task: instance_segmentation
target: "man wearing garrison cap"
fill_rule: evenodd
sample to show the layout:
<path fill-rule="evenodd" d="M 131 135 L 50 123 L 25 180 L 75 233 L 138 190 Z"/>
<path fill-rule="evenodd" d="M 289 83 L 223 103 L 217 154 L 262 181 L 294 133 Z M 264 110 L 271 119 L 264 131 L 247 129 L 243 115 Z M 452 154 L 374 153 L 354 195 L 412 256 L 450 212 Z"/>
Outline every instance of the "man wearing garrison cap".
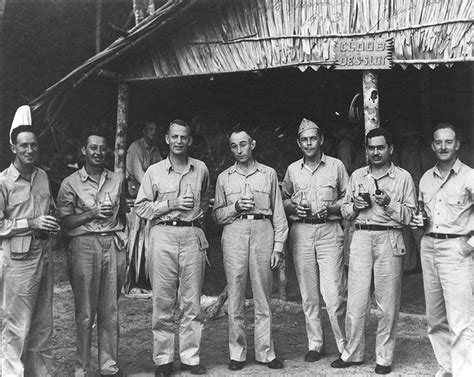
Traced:
<path fill-rule="evenodd" d="M 305 314 L 308 343 L 308 350 L 305 356 L 305 362 L 317 362 L 325 353 L 324 337 L 320 313 L 319 291 L 321 291 L 325 303 L 338 350 L 341 354 L 345 348 L 344 320 L 346 309 L 346 282 L 343 265 L 343 232 L 340 225 L 341 216 L 340 207 L 345 194 L 349 178 L 343 163 L 338 159 L 325 155 L 321 148 L 324 142 L 324 137 L 319 127 L 314 122 L 303 118 L 298 130 L 297 143 L 303 153 L 303 157 L 289 166 L 283 182 L 282 195 L 286 212 L 292 222 L 289 238 L 289 248 L 293 254 L 296 272 L 302 297 L 303 310 Z"/>
<path fill-rule="evenodd" d="M 3 291 L 4 298 L 3 349 L 2 376 L 51 376 L 52 350 L 51 346 L 52 330 L 53 269 L 48 250 L 48 234 L 57 231 L 59 226 L 55 218 L 49 214 L 50 207 L 54 207 L 47 175 L 43 170 L 34 166 L 38 156 L 38 141 L 36 133 L 31 124 L 31 109 L 27 106 L 23 106 L 18 109 L 12 124 L 10 134 L 11 150 L 14 156 L 12 164 L 0 174 L 0 240 L 4 248 Z"/>

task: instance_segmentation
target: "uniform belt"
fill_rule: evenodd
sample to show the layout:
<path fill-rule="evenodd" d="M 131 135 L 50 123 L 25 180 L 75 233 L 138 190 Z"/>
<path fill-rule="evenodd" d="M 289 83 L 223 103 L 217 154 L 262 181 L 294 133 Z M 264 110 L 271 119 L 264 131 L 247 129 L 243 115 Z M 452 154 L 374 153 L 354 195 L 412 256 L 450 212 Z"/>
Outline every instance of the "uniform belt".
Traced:
<path fill-rule="evenodd" d="M 315 224 L 320 224 L 327 223 L 331 220 L 325 219 L 319 219 L 316 218 L 312 219 L 300 219 L 293 221 L 298 223 Z"/>
<path fill-rule="evenodd" d="M 80 236 L 93 236 L 97 237 L 104 236 L 102 237 L 109 236 L 114 236 L 115 234 L 115 232 L 89 232 L 91 233 L 87 233 L 79 235 Z"/>
<path fill-rule="evenodd" d="M 379 231 L 388 230 L 399 229 L 392 226 L 386 226 L 371 224 L 363 225 L 365 224 L 355 224 L 355 228 L 358 230 L 364 230 Z"/>
<path fill-rule="evenodd" d="M 450 239 L 455 238 L 468 236 L 466 235 L 449 234 L 439 233 L 428 233 L 427 236 L 438 239 Z"/>
<path fill-rule="evenodd" d="M 271 217 L 270 215 L 256 214 L 243 214 L 236 217 L 239 219 L 260 220 L 263 219 L 270 219 Z"/>
<path fill-rule="evenodd" d="M 176 226 L 177 227 L 197 227 L 201 228 L 201 226 L 200 222 L 196 220 L 188 222 L 189 221 L 175 220 L 171 220 L 169 221 L 165 221 L 156 223 L 152 223 L 153 226 L 156 225 Z"/>
<path fill-rule="evenodd" d="M 49 239 L 49 235 L 46 233 L 42 232 L 40 233 L 33 233 L 32 236 L 33 239 L 44 240 L 45 240 Z"/>

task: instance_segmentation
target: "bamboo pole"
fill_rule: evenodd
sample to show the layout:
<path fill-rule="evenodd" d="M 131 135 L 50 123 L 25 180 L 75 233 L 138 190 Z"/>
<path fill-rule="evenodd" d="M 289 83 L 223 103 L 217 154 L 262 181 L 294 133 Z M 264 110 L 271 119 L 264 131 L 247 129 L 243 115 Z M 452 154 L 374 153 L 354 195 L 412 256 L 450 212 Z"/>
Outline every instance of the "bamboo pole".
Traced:
<path fill-rule="evenodd" d="M 115 160 L 114 171 L 121 174 L 125 179 L 125 158 L 127 137 L 128 119 L 129 95 L 129 85 L 126 83 L 119 83 L 118 87 L 117 108 L 117 122 L 116 129 L 115 152 Z"/>
<path fill-rule="evenodd" d="M 96 30 L 95 40 L 96 54 L 100 52 L 102 50 L 101 46 L 102 34 L 102 0 L 97 0 L 96 5 Z"/>
<path fill-rule="evenodd" d="M 362 77 L 363 95 L 364 118 L 365 130 L 365 136 L 372 129 L 380 127 L 379 106 L 378 76 L 377 72 L 373 71 L 363 71 Z"/>

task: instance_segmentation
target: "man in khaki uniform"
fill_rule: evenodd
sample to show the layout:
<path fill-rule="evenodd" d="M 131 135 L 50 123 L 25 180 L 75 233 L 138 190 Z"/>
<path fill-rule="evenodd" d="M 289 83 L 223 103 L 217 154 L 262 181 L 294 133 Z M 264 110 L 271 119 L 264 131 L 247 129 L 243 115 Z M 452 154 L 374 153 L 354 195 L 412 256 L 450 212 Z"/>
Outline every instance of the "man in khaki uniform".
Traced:
<path fill-rule="evenodd" d="M 457 377 L 472 376 L 474 369 L 474 300 L 472 283 L 474 262 L 474 170 L 459 160 L 457 156 L 460 145 L 460 136 L 453 124 L 441 123 L 435 127 L 432 143 L 432 148 L 437 160 L 436 165 L 424 174 L 420 182 L 419 201 L 423 203 L 427 216 L 427 222 L 421 244 L 421 255 L 428 327 L 428 335 L 439 365 L 436 377 Z M 423 220 L 415 218 L 411 225 L 423 227 Z"/>
<path fill-rule="evenodd" d="M 231 151 L 236 161 L 234 165 L 222 172 L 217 179 L 215 204 L 212 215 L 217 224 L 224 225 L 222 237 L 222 247 L 224 255 L 224 264 L 228 287 L 229 339 L 230 362 L 228 368 L 233 371 L 242 369 L 246 361 L 247 345 L 243 309 L 245 298 L 247 276 L 250 275 L 255 306 L 255 354 L 257 362 L 262 363 L 273 369 L 283 368 L 282 362 L 276 358 L 272 336 L 272 315 L 269 301 L 272 290 L 272 269 L 279 267 L 282 259 L 283 245 L 287 237 L 288 227 L 275 170 L 254 160 L 253 151 L 257 143 L 245 129 L 238 127 L 232 131 L 229 140 Z"/>
<path fill-rule="evenodd" d="M 191 130 L 188 124 L 182 120 L 176 119 L 170 123 L 166 136 L 170 151 L 168 158 L 150 167 L 145 174 L 135 204 L 137 216 L 151 221 L 149 249 L 147 253 L 148 268 L 153 292 L 153 317 L 152 321 L 153 343 L 153 359 L 156 366 L 155 376 L 168 376 L 172 374 L 174 357 L 175 323 L 174 316 L 176 305 L 179 305 L 181 315 L 179 327 L 179 351 L 181 362 L 181 370 L 188 370 L 193 374 L 202 375 L 207 372 L 200 359 L 200 348 L 202 325 L 200 306 L 201 289 L 205 270 L 206 251 L 208 244 L 202 227 L 203 217 L 208 208 L 209 198 L 209 171 L 202 161 L 188 157 L 188 149 L 192 142 Z"/>
<path fill-rule="evenodd" d="M 124 222 L 125 204 L 122 190 L 123 182 L 121 175 L 108 170 L 104 166 L 107 148 L 106 138 L 99 134 L 91 132 L 84 141 L 82 153 L 85 157 L 85 166 L 62 181 L 58 197 L 58 210 L 61 222 L 68 236 L 72 237 L 68 254 L 69 276 L 74 295 L 75 305 L 76 343 L 75 376 L 87 376 L 90 368 L 92 327 L 97 314 L 97 325 L 100 375 L 105 376 L 120 376 L 119 368 L 117 364 L 119 340 L 118 309 L 118 300 L 125 277 L 126 259 L 126 237 L 124 231 Z"/>
<path fill-rule="evenodd" d="M 52 312 L 53 290 L 53 268 L 48 247 L 48 233 L 58 231 L 58 224 L 55 218 L 49 215 L 50 206 L 54 206 L 51 196 L 49 181 L 45 171 L 34 166 L 38 156 L 38 141 L 37 136 L 31 124 L 31 114 L 29 106 L 22 106 L 17 110 L 10 135 L 14 160 L 10 166 L 0 174 L 0 238 L 4 252 L 3 281 L 2 288 L 4 300 L 2 376 L 16 377 L 31 376 L 51 376 L 53 319 Z"/>
<path fill-rule="evenodd" d="M 342 354 L 346 343 L 344 331 L 344 321 L 346 309 L 346 282 L 343 264 L 343 232 L 339 223 L 341 219 L 340 208 L 349 178 L 343 163 L 339 160 L 322 153 L 324 138 L 320 129 L 315 123 L 304 118 L 299 126 L 297 143 L 303 154 L 303 158 L 291 164 L 288 168 L 283 182 L 282 193 L 285 209 L 292 222 L 289 240 L 289 248 L 292 252 L 303 303 L 302 303 L 305 314 L 308 343 L 308 351 L 305 356 L 305 362 L 317 362 L 325 353 L 323 328 L 321 322 L 319 297 L 321 292 L 324 299 L 338 350 Z M 307 208 L 301 205 L 302 196 L 307 199 Z"/>

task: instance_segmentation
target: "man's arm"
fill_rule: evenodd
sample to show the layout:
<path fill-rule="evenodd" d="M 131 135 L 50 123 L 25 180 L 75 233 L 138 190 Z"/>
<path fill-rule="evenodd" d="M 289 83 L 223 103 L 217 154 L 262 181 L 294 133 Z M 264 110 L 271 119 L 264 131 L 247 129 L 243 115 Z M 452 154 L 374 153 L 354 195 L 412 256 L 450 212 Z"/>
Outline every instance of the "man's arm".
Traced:
<path fill-rule="evenodd" d="M 218 178 L 216 184 L 215 201 L 212 213 L 212 217 L 217 225 L 224 225 L 231 224 L 239 214 L 235 206 L 235 203 L 228 205 L 227 203 L 224 184 L 224 177 L 222 173 Z"/>
<path fill-rule="evenodd" d="M 283 201 L 283 204 L 285 211 L 288 216 L 296 214 L 296 204 L 292 202 L 292 197 L 294 193 L 293 185 L 291 181 L 289 169 L 287 169 L 282 185 L 282 193 L 281 193 Z"/>
<path fill-rule="evenodd" d="M 278 181 L 277 176 L 275 171 L 272 171 L 270 176 L 271 184 L 271 204 L 273 215 L 274 241 L 274 252 L 282 252 L 284 243 L 285 243 L 288 235 L 288 223 L 287 221 L 280 189 L 278 185 Z"/>
<path fill-rule="evenodd" d="M 8 238 L 20 233 L 27 231 L 29 228 L 27 219 L 7 219 L 5 216 L 5 210 L 7 205 L 8 199 L 8 191 L 6 185 L 0 180 L 0 238 Z"/>
<path fill-rule="evenodd" d="M 209 207 L 210 196 L 211 198 L 210 185 L 209 172 L 207 167 L 205 165 L 205 169 L 203 179 L 201 186 L 201 201 L 200 205 L 205 215 L 208 211 Z"/>
<path fill-rule="evenodd" d="M 130 177 L 134 179 L 141 184 L 144 176 L 144 172 L 141 160 L 142 157 L 137 147 L 133 143 L 127 152 L 126 165 L 127 170 Z"/>
<path fill-rule="evenodd" d="M 400 202 L 392 199 L 390 201 L 384 208 L 385 213 L 392 219 L 396 221 L 401 224 L 408 225 L 410 222 L 416 209 L 416 190 L 414 182 L 410 174 L 407 171 L 406 174 L 402 176 L 403 182 L 401 186 L 402 192 Z"/>

